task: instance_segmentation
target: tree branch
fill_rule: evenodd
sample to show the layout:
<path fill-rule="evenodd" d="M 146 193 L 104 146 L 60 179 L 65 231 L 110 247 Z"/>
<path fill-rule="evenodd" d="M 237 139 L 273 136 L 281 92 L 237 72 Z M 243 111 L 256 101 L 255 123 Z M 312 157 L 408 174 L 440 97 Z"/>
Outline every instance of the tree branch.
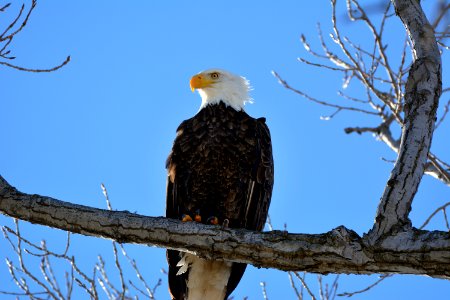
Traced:
<path fill-rule="evenodd" d="M 22 193 L 10 185 L 0 175 L 0 213 L 31 222 L 85 235 L 107 238 L 122 243 L 144 244 L 190 252 L 204 258 L 215 259 L 223 259 L 253 264 L 258 267 L 273 268 L 291 271 L 305 271 L 324 274 L 331 273 L 353 273 L 357 274 L 390 273 L 419 274 L 450 279 L 450 233 L 435 231 L 421 231 L 413 229 L 386 238 L 384 243 L 375 246 L 371 245 L 365 237 L 361 238 L 353 231 L 341 226 L 323 234 L 289 234 L 285 231 L 257 232 L 240 229 L 224 229 L 219 226 L 210 226 L 192 222 L 186 223 L 176 220 L 159 217 L 148 217 L 123 211 L 111 211 L 73 204 L 42 196 Z"/>
<path fill-rule="evenodd" d="M 392 231 L 408 229 L 411 225 L 408 217 L 415 194 L 424 173 L 433 133 L 439 99 L 442 90 L 441 71 L 441 60 L 433 29 L 429 23 L 419 3 L 415 0 L 393 0 L 396 12 L 404 24 L 413 45 L 413 55 L 414 61 L 411 67 L 405 89 L 404 123 L 398 158 L 387 184 L 377 210 L 376 223 L 370 233 L 371 242 L 376 242 L 384 235 Z"/>
<path fill-rule="evenodd" d="M 70 62 L 71 58 L 69 55 L 63 62 L 56 66 L 51 68 L 45 69 L 38 69 L 28 68 L 22 67 L 5 62 L 0 61 L 0 65 L 2 65 L 21 71 L 39 73 L 48 72 L 52 72 L 57 70 L 61 68 Z"/>
<path fill-rule="evenodd" d="M 383 142 L 392 150 L 397 154 L 399 153 L 400 141 L 394 138 L 390 129 L 390 122 L 391 118 L 388 118 L 387 120 L 376 127 L 348 127 L 344 129 L 345 133 L 349 134 L 355 132 L 361 134 L 366 132 L 370 132 L 376 135 L 377 138 Z M 431 152 L 428 152 L 428 159 L 429 161 L 426 165 L 424 173 L 435 178 L 439 180 L 448 186 L 450 186 L 450 176 L 449 172 L 444 168 L 446 167 L 448 168 L 447 164 L 437 159 L 435 155 Z"/>
<path fill-rule="evenodd" d="M 18 65 L 7 62 L 15 59 L 15 57 L 10 55 L 10 51 L 8 49 L 14 37 L 18 35 L 27 25 L 30 17 L 37 4 L 37 0 L 32 0 L 31 4 L 25 17 L 20 26 L 16 26 L 24 13 L 25 5 L 23 3 L 19 12 L 15 18 L 4 30 L 0 35 L 0 59 L 5 59 L 6 61 L 0 61 L 0 66 L 4 66 L 15 69 L 20 71 L 31 72 L 52 72 L 57 70 L 61 68 L 71 61 L 69 55 L 63 62 L 58 65 L 51 68 L 44 69 L 23 67 Z M 2 7 L 0 7 L 0 12 L 4 12 L 10 6 L 10 2 Z M 15 29 L 13 28 L 18 27 Z"/>

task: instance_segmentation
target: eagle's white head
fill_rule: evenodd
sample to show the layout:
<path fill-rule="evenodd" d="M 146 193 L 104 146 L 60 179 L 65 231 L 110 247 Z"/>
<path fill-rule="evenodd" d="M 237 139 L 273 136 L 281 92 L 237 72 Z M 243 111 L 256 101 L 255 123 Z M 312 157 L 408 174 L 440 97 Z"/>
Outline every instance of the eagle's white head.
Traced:
<path fill-rule="evenodd" d="M 249 81 L 245 78 L 220 69 L 208 69 L 210 70 L 203 71 L 193 76 L 190 81 L 190 86 L 193 91 L 198 90 L 202 100 L 200 108 L 201 109 L 210 104 L 217 104 L 221 101 L 238 111 L 243 110 L 244 105 L 248 102 L 253 102 L 249 95 L 250 87 Z"/>

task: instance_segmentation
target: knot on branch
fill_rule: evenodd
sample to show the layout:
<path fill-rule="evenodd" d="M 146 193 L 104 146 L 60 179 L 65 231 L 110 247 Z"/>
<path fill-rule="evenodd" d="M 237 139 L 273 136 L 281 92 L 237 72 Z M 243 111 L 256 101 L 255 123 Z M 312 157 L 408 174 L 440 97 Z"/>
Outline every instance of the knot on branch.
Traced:
<path fill-rule="evenodd" d="M 354 263 L 360 265 L 364 264 L 370 261 L 370 257 L 363 248 L 362 239 L 356 232 L 347 228 L 343 226 L 340 226 L 329 232 L 331 240 L 330 244 L 334 244 L 336 248 L 334 249 L 339 249 L 338 254 L 347 260 L 350 260 Z"/>
<path fill-rule="evenodd" d="M 426 102 L 428 97 L 431 96 L 434 98 L 434 109 L 437 109 L 438 100 L 442 92 L 441 74 L 440 63 L 431 57 L 423 57 L 415 60 L 410 69 L 408 79 L 405 88 L 405 114 L 409 114 L 412 109 L 416 109 L 421 105 Z"/>
<path fill-rule="evenodd" d="M 361 238 L 355 231 L 348 229 L 341 225 L 331 231 L 329 237 L 332 243 L 339 248 L 344 249 L 342 254 L 344 257 L 351 258 L 354 252 L 352 248 L 356 245 L 360 248 L 360 244 Z"/>
<path fill-rule="evenodd" d="M 331 231 L 332 236 L 336 238 L 336 241 L 340 241 L 344 244 L 348 244 L 349 242 L 358 241 L 360 240 L 360 236 L 354 231 L 346 228 L 345 226 L 341 225 Z"/>

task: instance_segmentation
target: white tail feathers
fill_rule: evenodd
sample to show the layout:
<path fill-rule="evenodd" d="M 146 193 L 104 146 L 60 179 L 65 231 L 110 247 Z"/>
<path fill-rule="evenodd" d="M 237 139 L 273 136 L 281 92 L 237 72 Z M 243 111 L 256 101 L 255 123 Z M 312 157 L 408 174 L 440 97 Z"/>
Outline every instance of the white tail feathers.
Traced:
<path fill-rule="evenodd" d="M 187 300 L 203 300 L 205 299 L 220 300 L 224 299 L 226 294 L 228 281 L 230 276 L 232 263 L 223 261 L 214 261 L 201 259 L 191 254 L 183 253 L 181 259 L 177 265 L 181 268 L 177 273 L 177 275 L 183 274 L 189 269 L 189 274 L 187 282 L 188 295 Z"/>
<path fill-rule="evenodd" d="M 187 255 L 187 254 L 180 253 L 181 257 L 180 261 L 177 263 L 177 267 L 180 267 L 176 275 L 180 275 L 186 272 L 187 271 L 189 266 L 192 262 L 191 258 L 190 260 L 191 255 Z"/>

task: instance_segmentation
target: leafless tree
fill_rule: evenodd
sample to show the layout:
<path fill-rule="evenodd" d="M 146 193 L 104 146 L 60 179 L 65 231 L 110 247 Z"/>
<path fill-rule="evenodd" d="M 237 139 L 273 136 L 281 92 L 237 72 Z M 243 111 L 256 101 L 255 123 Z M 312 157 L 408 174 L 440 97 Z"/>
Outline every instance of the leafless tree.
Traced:
<path fill-rule="evenodd" d="M 0 212 L 8 216 L 81 234 L 111 239 L 118 243 L 150 244 L 193 253 L 201 257 L 212 259 L 224 259 L 288 271 L 291 284 L 300 300 L 304 292 L 317 299 L 305 283 L 304 275 L 298 272 L 328 273 L 383 274 L 381 280 L 392 274 L 418 274 L 450 279 L 450 236 L 448 231 L 428 231 L 423 229 L 427 222 L 419 229 L 413 227 L 409 218 L 412 202 L 423 174 L 430 175 L 450 186 L 450 165 L 430 150 L 433 134 L 446 117 L 450 103 L 445 104 L 443 114 L 437 117 L 438 104 L 442 92 L 448 92 L 449 88 L 442 89 L 441 52 L 448 48 L 449 27 L 442 25 L 450 8 L 448 4 L 443 5 L 433 22 L 428 22 L 418 0 L 392 0 L 394 14 L 390 4 L 386 5 L 380 24 L 376 25 L 357 0 L 347 0 L 347 11 L 351 21 L 365 24 L 372 31 L 374 43 L 372 49 L 366 50 L 350 39 L 343 36 L 337 22 L 336 1 L 331 0 L 333 32 L 331 38 L 341 52 L 337 53 L 327 44 L 319 25 L 319 35 L 323 53 L 313 50 L 303 35 L 302 42 L 309 53 L 320 62 L 300 58 L 300 62 L 344 74 L 344 86 L 353 81 L 359 82 L 366 89 L 366 98 L 358 99 L 341 91 L 342 97 L 348 104 L 319 100 L 300 90 L 292 87 L 279 74 L 273 72 L 282 85 L 314 102 L 335 109 L 326 119 L 331 119 L 339 113 L 349 111 L 379 118 L 379 125 L 374 127 L 357 126 L 346 128 L 345 133 L 372 133 L 396 153 L 397 158 L 378 207 L 374 226 L 362 237 L 351 230 L 341 226 L 323 234 L 294 234 L 283 231 L 256 232 L 190 223 L 159 217 L 149 217 L 122 211 L 103 210 L 69 203 L 43 196 L 21 193 L 0 176 Z M 42 272 L 45 276 L 45 287 L 33 294 L 36 299 L 42 293 L 55 299 L 64 294 L 51 274 L 51 268 L 45 260 L 49 257 L 58 257 L 72 263 L 71 256 L 51 252 L 44 244 L 40 246 L 29 243 L 20 235 L 18 224 L 15 229 L 4 228 L 5 237 L 10 241 L 12 235 L 18 239 L 10 244 L 19 256 L 23 256 L 23 243 L 27 244 L 43 257 Z M 384 36 L 385 22 L 398 15 L 407 31 L 399 66 L 395 69 L 387 54 Z M 100 259 L 93 275 L 85 277 L 72 268 L 71 275 L 66 276 L 66 293 L 77 279 L 82 277 L 86 292 L 95 296 L 96 289 L 92 287 L 92 281 L 99 278 L 103 283 L 99 285 L 110 295 L 125 297 L 128 286 L 122 281 L 121 287 L 111 286 L 101 270 L 103 265 Z M 337 293 L 337 281 L 320 291 L 320 299 L 333 299 Z M 13 272 L 26 270 L 26 265 L 8 267 L 16 283 L 26 294 L 28 287 Z M 400 137 L 393 134 L 393 125 L 402 128 Z M 446 204 L 435 211 L 443 211 L 447 223 Z M 117 244 L 112 244 L 117 262 Z M 145 288 L 141 293 L 149 295 L 151 290 Z M 121 266 L 116 262 L 117 269 L 121 274 Z M 409 60 L 408 48 L 413 54 Z M 265 284 L 261 284 L 265 296 Z"/>

